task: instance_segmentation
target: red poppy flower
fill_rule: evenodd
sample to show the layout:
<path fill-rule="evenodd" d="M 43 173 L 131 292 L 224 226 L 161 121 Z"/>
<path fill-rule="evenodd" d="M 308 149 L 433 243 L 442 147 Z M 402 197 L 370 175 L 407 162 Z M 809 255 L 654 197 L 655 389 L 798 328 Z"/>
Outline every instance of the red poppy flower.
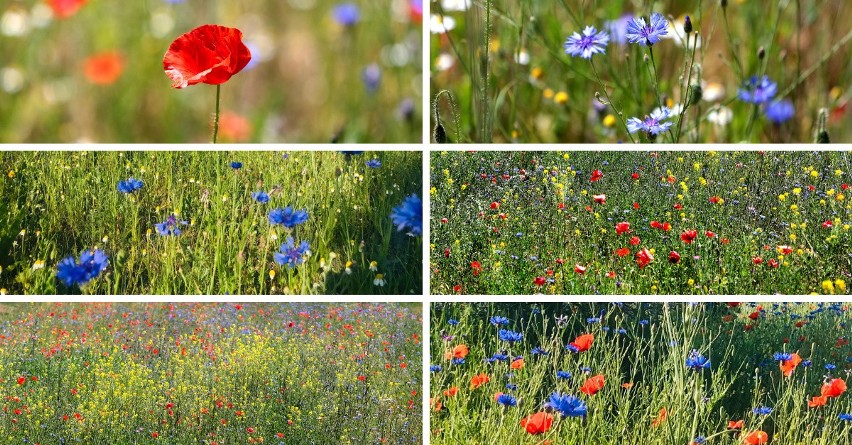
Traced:
<path fill-rule="evenodd" d="M 580 391 L 590 396 L 595 394 L 604 387 L 605 383 L 605 379 L 603 375 L 597 375 L 587 379 L 581 387 Z"/>
<path fill-rule="evenodd" d="M 452 387 L 448 389 L 443 391 L 443 395 L 447 397 L 452 397 L 456 395 L 458 393 L 459 389 L 458 387 Z"/>
<path fill-rule="evenodd" d="M 489 382 L 490 378 L 484 373 L 476 375 L 471 379 L 471 389 L 475 389 L 480 387 L 482 385 Z"/>
<path fill-rule="evenodd" d="M 762 430 L 758 430 L 750 433 L 744 436 L 743 439 L 744 444 L 749 445 L 760 445 L 768 443 L 768 434 Z"/>
<path fill-rule="evenodd" d="M 630 223 L 628 222 L 620 222 L 615 225 L 616 234 L 620 235 L 620 234 L 631 231 L 630 230 Z"/>
<path fill-rule="evenodd" d="M 594 334 L 584 334 L 577 337 L 573 342 L 569 343 L 569 346 L 572 346 L 577 349 L 577 352 L 583 352 L 589 350 L 593 344 L 594 338 Z"/>
<path fill-rule="evenodd" d="M 601 194 L 597 195 L 592 195 L 593 201 L 599 204 L 605 204 L 607 199 L 606 195 L 604 194 Z"/>
<path fill-rule="evenodd" d="M 471 261 L 471 268 L 473 272 L 473 275 L 476 276 L 480 273 L 482 268 L 481 264 L 477 261 L 473 261 L 472 263 Z"/>
<path fill-rule="evenodd" d="M 47 4 L 51 9 L 56 17 L 60 19 L 64 19 L 73 15 L 86 4 L 88 0 L 48 0 Z"/>
<path fill-rule="evenodd" d="M 647 248 L 643 248 L 641 251 L 637 252 L 636 257 L 636 262 L 639 264 L 640 268 L 644 268 L 648 264 L 653 261 L 654 257 Z"/>
<path fill-rule="evenodd" d="M 449 360 L 454 359 L 462 359 L 466 357 L 469 352 L 469 348 L 464 344 L 460 344 L 456 346 L 451 350 L 445 353 L 445 359 Z"/>
<path fill-rule="evenodd" d="M 581 275 L 585 273 L 587 269 L 587 268 L 578 264 L 575 264 L 575 266 L 574 270 L 576 273 Z"/>
<path fill-rule="evenodd" d="M 785 245 L 781 245 L 776 248 L 777 252 L 783 255 L 788 255 L 792 254 L 793 250 L 792 247 Z"/>
<path fill-rule="evenodd" d="M 603 176 L 603 172 L 597 169 L 592 172 L 592 177 L 591 175 L 590 181 L 593 182 L 600 180 Z"/>
<path fill-rule="evenodd" d="M 17 383 L 18 385 L 22 385 L 26 382 L 26 378 L 22 376 L 17 379 Z"/>
<path fill-rule="evenodd" d="M 662 228 L 662 224 L 659 222 L 655 220 L 654 220 L 650 222 L 650 227 L 657 229 L 661 229 Z"/>
<path fill-rule="evenodd" d="M 842 183 L 844 184 L 841 184 L 841 189 L 844 191 L 848 190 L 850 186 L 846 183 Z"/>
<path fill-rule="evenodd" d="M 768 261 L 768 265 L 772 268 L 777 268 L 779 267 L 779 263 L 773 258 Z"/>
<path fill-rule="evenodd" d="M 827 397 L 825 396 L 816 396 L 809 400 L 807 405 L 811 408 L 819 407 L 820 406 L 824 406 L 827 402 Z"/>
<path fill-rule="evenodd" d="M 839 397 L 842 393 L 846 391 L 847 387 L 846 382 L 842 379 L 838 378 L 834 378 L 828 382 L 824 383 L 821 389 L 821 396 L 826 397 Z"/>
<path fill-rule="evenodd" d="M 659 410 L 658 415 L 652 422 L 652 426 L 656 427 L 660 425 L 666 420 L 668 413 L 667 409 L 664 407 Z"/>
<path fill-rule="evenodd" d="M 203 25 L 179 37 L 171 44 L 163 59 L 163 66 L 166 73 L 173 82 L 172 88 L 181 88 L 200 83 L 218 85 L 226 82 L 235 74 L 239 72 L 249 63 L 251 56 L 249 49 L 242 42 L 242 32 L 238 29 L 215 25 Z"/>
<path fill-rule="evenodd" d="M 633 208 L 636 210 L 639 210 L 640 208 L 640 204 L 638 202 L 634 202 L 633 204 Z"/>
<path fill-rule="evenodd" d="M 360 381 L 364 381 L 366 380 L 366 376 L 364 375 L 360 375 L 356 378 Z"/>
<path fill-rule="evenodd" d="M 752 319 L 750 320 L 755 320 L 759 318 L 760 314 L 760 312 L 756 310 L 749 314 L 748 318 Z"/>
<path fill-rule="evenodd" d="M 706 231 L 705 232 L 705 236 L 708 238 L 712 238 L 716 237 L 716 234 L 713 232 L 708 230 Z"/>
<path fill-rule="evenodd" d="M 681 257 L 679 253 L 675 251 L 671 251 L 668 258 L 668 261 L 673 264 L 676 264 L 680 262 Z"/>
<path fill-rule="evenodd" d="M 785 360 L 780 362 L 780 368 L 784 376 L 788 377 L 791 376 L 795 368 L 800 364 L 802 360 L 798 353 L 793 353 L 790 360 Z"/>
<path fill-rule="evenodd" d="M 635 236 L 634 236 L 630 238 L 629 243 L 632 245 L 639 245 L 641 241 L 639 237 Z"/>
<path fill-rule="evenodd" d="M 118 52 L 107 52 L 90 56 L 84 61 L 83 68 L 85 77 L 93 84 L 106 85 L 114 83 L 122 74 L 124 67 L 124 59 Z"/>
<path fill-rule="evenodd" d="M 695 230 L 685 230 L 681 235 L 681 237 L 682 241 L 688 244 L 691 244 L 697 236 L 697 231 Z"/>
<path fill-rule="evenodd" d="M 833 225 L 832 221 L 828 220 L 827 220 L 823 222 L 822 225 L 823 228 L 831 228 Z"/>
<path fill-rule="evenodd" d="M 521 358 L 513 361 L 510 366 L 511 369 L 522 369 L 525 365 L 525 361 Z"/>
<path fill-rule="evenodd" d="M 536 276 L 534 279 L 534 284 L 538 286 L 543 286 L 546 282 L 546 278 L 543 276 Z"/>
<path fill-rule="evenodd" d="M 744 421 L 740 420 L 736 421 L 732 420 L 728 421 L 728 429 L 742 429 L 744 425 Z"/>
<path fill-rule="evenodd" d="M 539 412 L 521 419 L 520 424 L 525 430 L 528 433 L 534 435 L 546 433 L 551 428 L 553 421 L 553 416 L 546 412 Z"/>
<path fill-rule="evenodd" d="M 634 172 L 634 173 L 631 174 L 631 177 L 634 181 L 639 179 L 640 175 L 639 174 Z"/>
<path fill-rule="evenodd" d="M 720 202 L 721 198 L 718 196 L 713 196 L 709 198 L 709 201 L 714 204 L 718 204 Z"/>
<path fill-rule="evenodd" d="M 620 257 L 622 257 L 626 256 L 630 254 L 630 249 L 625 247 L 626 248 L 620 248 L 616 250 L 616 254 Z"/>
<path fill-rule="evenodd" d="M 490 209 L 498 209 L 500 205 L 499 203 L 495 201 L 490 204 Z"/>

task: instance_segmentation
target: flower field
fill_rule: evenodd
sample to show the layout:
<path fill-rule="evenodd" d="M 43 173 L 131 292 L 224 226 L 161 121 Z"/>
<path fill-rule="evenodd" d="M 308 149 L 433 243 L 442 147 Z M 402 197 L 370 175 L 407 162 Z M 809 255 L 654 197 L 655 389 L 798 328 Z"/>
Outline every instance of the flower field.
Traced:
<path fill-rule="evenodd" d="M 20 294 L 95 293 L 102 294 L 420 294 L 422 286 L 422 253 L 421 154 L 417 152 L 94 152 L 2 152 L 0 160 L 0 293 Z"/>
<path fill-rule="evenodd" d="M 422 444 L 420 313 L 420 305 L 269 303 L 232 304 L 216 303 L 43 303 L 2 305 L 0 347 L 0 385 L 3 395 L 0 435 L 4 443 L 53 444 L 275 444 Z"/>
<path fill-rule="evenodd" d="M 422 0 L 285 0 L 142 0 L 131 2 L 72 0 L 35 0 L 31 1 L 3 1 L 0 8 L 0 142 L 100 143 L 204 143 L 212 140 L 220 142 L 420 142 L 422 138 Z"/>
<path fill-rule="evenodd" d="M 634 1 L 630 0 L 592 1 L 565 0 L 554 2 L 491 0 L 441 0 L 431 4 L 430 41 L 433 140 L 438 142 L 605 143 L 625 142 L 704 143 L 733 142 L 766 142 L 777 143 L 850 141 L 848 109 L 852 84 L 852 68 L 849 64 L 852 12 L 845 0 L 781 0 L 763 1 L 728 0 Z"/>
<path fill-rule="evenodd" d="M 847 294 L 852 264 L 852 218 L 849 186 L 852 161 L 846 152 L 629 152 L 438 152 L 431 158 L 431 206 L 430 268 L 432 293 L 495 294 L 814 294 Z"/>
<path fill-rule="evenodd" d="M 463 304 L 434 304 L 431 322 L 431 444 L 505 443 L 538 445 L 625 444 L 742 445 L 842 445 L 852 441 L 852 398 L 847 390 L 852 370 L 852 346 L 849 341 L 850 308 L 845 304 L 817 303 L 744 304 L 734 303 L 637 303 Z"/>

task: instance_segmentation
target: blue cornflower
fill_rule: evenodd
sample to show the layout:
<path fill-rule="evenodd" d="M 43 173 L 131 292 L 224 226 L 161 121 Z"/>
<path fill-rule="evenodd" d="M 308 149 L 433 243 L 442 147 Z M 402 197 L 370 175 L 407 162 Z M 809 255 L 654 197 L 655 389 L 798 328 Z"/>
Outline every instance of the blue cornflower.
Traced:
<path fill-rule="evenodd" d="M 626 14 L 615 20 L 605 22 L 604 26 L 609 32 L 611 39 L 614 43 L 622 45 L 628 42 L 627 32 L 628 26 L 634 16 L 629 14 Z"/>
<path fill-rule="evenodd" d="M 517 404 L 517 400 L 514 396 L 507 394 L 501 394 L 496 398 L 497 403 L 504 406 L 515 407 Z"/>
<path fill-rule="evenodd" d="M 600 317 L 589 317 L 591 318 L 587 318 L 587 323 L 590 324 L 594 324 L 602 322 Z"/>
<path fill-rule="evenodd" d="M 360 11 L 357 5 L 350 3 L 342 3 L 335 6 L 332 12 L 332 16 L 336 22 L 344 26 L 352 26 L 359 22 L 360 18 Z"/>
<path fill-rule="evenodd" d="M 517 390 L 517 385 L 510 383 L 508 383 L 505 385 L 506 389 L 511 390 Z"/>
<path fill-rule="evenodd" d="M 803 367 L 808 367 L 812 365 L 812 361 L 810 360 L 806 360 L 801 363 L 802 368 Z"/>
<path fill-rule="evenodd" d="M 457 320 L 453 319 L 449 319 L 447 322 L 449 325 L 454 326 L 458 325 L 460 322 Z"/>
<path fill-rule="evenodd" d="M 489 319 L 488 318 L 488 322 L 495 326 L 498 326 L 505 325 L 509 324 L 509 319 L 505 317 L 502 317 L 498 315 L 495 315 Z"/>
<path fill-rule="evenodd" d="M 619 328 L 617 331 L 619 334 L 626 335 L 627 333 L 626 329 L 622 328 Z"/>
<path fill-rule="evenodd" d="M 762 407 L 757 407 L 753 409 L 753 413 L 756 415 L 770 415 L 773 410 L 773 409 L 769 407 L 761 406 Z"/>
<path fill-rule="evenodd" d="M 697 445 L 705 445 L 707 440 L 705 436 L 698 436 L 694 439 L 693 443 Z"/>
<path fill-rule="evenodd" d="M 780 353 L 775 353 L 773 356 L 774 361 L 787 361 L 792 359 L 792 355 L 791 353 L 783 352 L 778 352 Z"/>
<path fill-rule="evenodd" d="M 648 25 L 643 17 L 635 17 L 627 24 L 627 37 L 630 43 L 637 43 L 641 45 L 651 46 L 660 41 L 661 37 L 668 34 L 668 22 L 662 14 L 657 13 L 653 13 L 650 18 Z"/>
<path fill-rule="evenodd" d="M 285 226 L 286 228 L 291 229 L 298 225 L 308 221 L 308 214 L 306 209 L 300 210 L 294 210 L 292 207 L 288 206 L 282 209 L 278 207 L 269 212 L 268 217 L 269 222 L 274 225 L 280 224 Z"/>
<path fill-rule="evenodd" d="M 825 365 L 825 369 L 829 371 L 836 369 L 836 365 L 829 363 Z"/>
<path fill-rule="evenodd" d="M 673 124 L 672 122 L 663 122 L 671 116 L 671 110 L 667 107 L 660 108 L 656 109 L 648 116 L 643 120 L 636 117 L 632 117 L 627 120 L 627 125 L 629 133 L 634 133 L 641 130 L 651 135 L 655 136 L 668 130 Z"/>
<path fill-rule="evenodd" d="M 766 118 L 771 122 L 779 125 L 793 118 L 795 114 L 795 108 L 792 101 L 786 99 L 779 101 L 775 101 L 771 103 L 766 107 L 765 112 Z"/>
<path fill-rule="evenodd" d="M 553 392 L 545 406 L 560 412 L 563 417 L 585 417 L 587 414 L 587 408 L 585 402 L 574 396 L 558 392 Z"/>
<path fill-rule="evenodd" d="M 570 372 L 560 370 L 556 372 L 556 375 L 558 379 L 571 379 L 572 375 Z"/>
<path fill-rule="evenodd" d="M 119 181 L 117 185 L 117 190 L 123 193 L 128 194 L 132 193 L 140 189 L 144 186 L 143 182 L 132 177 L 123 181 Z"/>
<path fill-rule="evenodd" d="M 503 329 L 500 329 L 498 333 L 499 339 L 511 343 L 517 342 L 523 340 L 523 334 L 519 332 L 515 332 Z"/>
<path fill-rule="evenodd" d="M 93 279 L 106 269 L 109 263 L 108 258 L 104 251 L 97 249 L 81 251 L 79 261 L 75 261 L 73 255 L 65 258 L 58 263 L 56 277 L 70 287 L 76 285 L 81 286 Z"/>
<path fill-rule="evenodd" d="M 296 267 L 304 262 L 304 257 L 309 254 L 310 248 L 309 242 L 304 240 L 297 246 L 294 240 L 291 236 L 288 236 L 285 243 L 280 246 L 279 251 L 274 254 L 274 261 L 280 265 L 286 265 L 292 268 Z"/>
<path fill-rule="evenodd" d="M 580 370 L 584 373 L 589 374 L 587 373 L 591 373 L 591 368 L 586 366 L 581 366 Z"/>
<path fill-rule="evenodd" d="M 155 228 L 158 234 L 162 236 L 179 236 L 182 232 L 178 226 L 189 224 L 187 221 L 178 221 L 173 213 L 165 221 L 160 223 L 155 224 Z"/>
<path fill-rule="evenodd" d="M 548 355 L 549 353 L 545 350 L 540 347 L 535 347 L 531 350 L 531 354 L 536 355 Z"/>
<path fill-rule="evenodd" d="M 509 357 L 507 354 L 498 353 L 494 353 L 491 358 L 485 360 L 491 363 L 498 361 L 508 361 Z"/>
<path fill-rule="evenodd" d="M 233 161 L 230 163 L 230 167 L 235 170 L 238 170 L 242 168 L 243 167 L 243 163 L 241 162 Z"/>
<path fill-rule="evenodd" d="M 408 228 L 408 234 L 412 236 L 418 236 L 422 234 L 422 202 L 420 197 L 414 193 L 403 200 L 403 202 L 392 210 L 390 217 L 392 221 L 397 227 L 397 231 L 402 231 Z"/>
<path fill-rule="evenodd" d="M 607 32 L 603 31 L 598 31 L 592 26 L 587 26 L 584 30 L 582 34 L 575 32 L 569 36 L 563 46 L 567 55 L 574 57 L 578 56 L 585 59 L 589 59 L 595 54 L 601 54 L 605 53 L 605 48 L 609 40 L 609 36 Z"/>
<path fill-rule="evenodd" d="M 443 370 L 442 366 L 438 365 L 430 365 L 430 372 L 431 372 L 435 373 L 440 372 Z"/>
<path fill-rule="evenodd" d="M 455 358 L 452 360 L 452 364 L 455 365 L 460 365 L 465 364 L 465 359 L 463 358 Z"/>
<path fill-rule="evenodd" d="M 838 415 L 838 417 L 839 419 L 845 421 L 852 421 L 852 414 L 844 414 L 842 413 Z"/>
<path fill-rule="evenodd" d="M 364 151 L 338 151 L 342 154 L 347 157 L 347 158 L 355 155 L 359 155 L 364 153 Z"/>
<path fill-rule="evenodd" d="M 698 370 L 710 368 L 711 364 L 710 360 L 702 355 L 696 350 L 693 349 L 689 354 L 685 361 L 685 365 L 686 367 L 694 370 Z"/>
<path fill-rule="evenodd" d="M 375 169 L 381 167 L 382 163 L 379 159 L 372 159 L 365 162 L 366 166 Z"/>
<path fill-rule="evenodd" d="M 259 192 L 252 192 L 251 197 L 256 201 L 262 203 L 268 203 L 269 199 L 269 195 L 266 193 L 262 191 L 257 191 Z"/>
<path fill-rule="evenodd" d="M 363 69 L 362 75 L 362 79 L 366 88 L 368 93 L 374 93 L 378 89 L 381 78 L 381 71 L 380 66 L 374 63 L 367 66 Z"/>
<path fill-rule="evenodd" d="M 738 95 L 739 99 L 747 103 L 762 104 L 767 102 L 774 97 L 777 92 L 777 84 L 771 81 L 768 76 L 764 75 L 761 79 L 756 76 L 752 76 L 749 80 L 744 82 L 742 86 L 738 91 Z"/>
<path fill-rule="evenodd" d="M 639 321 L 639 325 L 644 326 L 650 325 L 649 324 L 649 320 L 645 319 Z"/>

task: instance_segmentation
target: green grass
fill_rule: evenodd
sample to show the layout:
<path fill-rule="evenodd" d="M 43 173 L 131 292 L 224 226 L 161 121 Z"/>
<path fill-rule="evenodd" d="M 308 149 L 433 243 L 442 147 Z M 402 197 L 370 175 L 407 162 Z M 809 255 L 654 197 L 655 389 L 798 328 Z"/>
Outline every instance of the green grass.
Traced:
<path fill-rule="evenodd" d="M 698 436 L 706 436 L 708 445 L 740 445 L 745 443 L 739 431 L 728 429 L 728 421 L 743 421 L 742 432 L 766 431 L 771 445 L 843 445 L 851 443 L 852 423 L 838 418 L 852 410 L 852 397 L 847 393 L 829 399 L 824 407 L 809 408 L 807 402 L 820 393 L 825 376 L 848 380 L 852 353 L 846 336 L 850 315 L 848 305 L 821 303 L 744 304 L 733 308 L 725 304 L 643 303 L 530 304 L 508 303 L 445 303 L 432 306 L 431 363 L 442 368 L 431 373 L 431 444 L 467 444 L 490 443 L 589 445 L 644 444 L 691 444 Z M 520 426 L 521 418 L 546 409 L 542 406 L 555 391 L 579 397 L 587 405 L 586 417 L 563 417 L 556 412 L 549 432 L 533 436 Z M 797 353 L 811 365 L 800 364 L 789 377 L 784 377 L 773 355 L 779 352 Z M 589 333 L 595 338 L 589 351 L 575 353 L 565 349 L 577 336 Z M 604 388 L 592 396 L 579 391 L 586 379 L 596 375 L 605 376 Z M 710 360 L 710 369 L 687 369 L 686 360 L 693 348 Z M 444 354 L 462 343 L 470 348 L 463 364 L 453 364 Z M 502 406 L 495 402 L 495 393 L 508 393 L 518 400 L 517 407 Z M 522 341 L 511 343 L 499 339 L 499 328 L 523 334 Z M 476 389 L 471 386 L 472 377 L 483 372 L 491 380 Z M 489 323 L 492 316 L 508 317 L 508 324 L 498 327 Z M 752 409 L 763 406 L 773 408 L 770 415 L 756 415 Z M 486 361 L 497 353 L 510 357 L 505 361 Z M 653 424 L 664 407 L 668 416 L 657 425 Z M 523 357 L 523 367 L 510 368 L 516 357 Z M 569 379 L 557 378 L 557 370 L 572 373 Z M 538 346 L 547 354 L 531 353 Z M 828 363 L 837 367 L 827 371 Z M 459 388 L 453 396 L 450 388 Z"/>
<path fill-rule="evenodd" d="M 438 152 L 431 158 L 431 213 L 430 264 L 432 293 L 500 294 L 771 294 L 846 293 L 852 270 L 852 220 L 849 185 L 850 159 L 846 152 L 745 152 Z M 655 259 L 642 268 L 635 255 L 646 248 Z M 683 242 L 680 235 L 694 229 L 698 234 L 692 243 Z M 630 233 L 616 234 L 617 223 L 630 223 Z M 653 221 L 671 224 L 669 232 L 651 227 Z M 590 181 L 593 170 L 603 171 L 602 180 Z M 592 195 L 605 194 L 606 204 L 597 204 Z M 672 251 L 681 256 L 677 265 L 668 261 Z M 575 265 L 588 268 L 582 274 L 575 271 Z M 618 249 L 627 249 L 624 256 L 617 255 Z M 630 243 L 637 236 L 639 244 Z"/>
<path fill-rule="evenodd" d="M 59 444 L 260 444 L 288 445 L 310 443 L 362 444 L 383 442 L 413 444 L 422 443 L 422 410 L 419 400 L 422 378 L 420 335 L 423 322 L 420 305 L 297 303 L 126 303 L 41 303 L 4 305 L 0 325 L 4 333 L 0 350 L 0 380 L 6 409 L 0 421 L 0 438 L 4 443 Z"/>
<path fill-rule="evenodd" d="M 219 142 L 419 142 L 421 138 L 421 19 L 410 14 L 407 1 L 392 9 L 390 0 L 353 2 L 359 6 L 361 21 L 349 29 L 335 22 L 331 14 L 338 1 L 186 0 L 175 5 L 162 0 L 145 0 L 131 2 L 88 1 L 75 15 L 63 20 L 52 19 L 43 24 L 44 2 L 3 2 L 0 11 L 5 23 L 23 23 L 24 33 L 0 34 L 1 71 L 0 88 L 0 142 L 27 142 L 186 143 L 211 142 L 216 87 L 202 84 L 175 91 L 163 69 L 162 59 L 172 40 L 202 24 L 216 24 L 241 29 L 258 65 L 243 70 L 222 86 L 221 111 L 238 115 L 248 123 L 248 131 L 220 129 Z M 116 52 L 125 60 L 122 74 L 114 83 L 103 85 L 91 83 L 83 72 L 87 57 L 106 52 Z M 362 80 L 363 69 L 374 62 L 381 68 L 381 82 L 375 93 L 368 92 Z M 414 102 L 414 114 L 405 119 L 396 110 L 407 99 Z"/>
<path fill-rule="evenodd" d="M 280 293 L 421 294 L 421 239 L 397 231 L 388 215 L 406 196 L 421 193 L 421 154 L 417 152 L 372 152 L 349 156 L 334 152 L 70 152 L 7 152 L 0 154 L 0 195 L 2 226 L 0 233 L 0 288 L 11 294 L 99 293 L 104 294 L 255 294 Z M 56 265 L 66 257 L 94 247 L 106 251 L 110 262 L 107 271 L 81 288 L 67 287 L 56 278 Z M 276 264 L 272 257 L 289 235 L 309 242 L 311 255 L 296 268 Z M 290 232 L 267 221 L 269 210 L 288 206 L 307 210 L 310 219 Z M 160 236 L 154 227 L 172 214 L 188 222 L 180 236 Z M 145 187 L 130 196 L 116 190 L 118 181 L 133 177 L 143 180 Z M 269 204 L 255 203 L 250 194 L 262 190 L 270 194 Z M 380 159 L 383 165 L 377 169 L 366 167 L 365 160 Z M 378 272 L 384 275 L 385 287 L 373 285 Z M 232 170 L 230 161 L 242 161 L 243 169 Z M 377 271 L 369 270 L 375 260 Z"/>
<path fill-rule="evenodd" d="M 514 142 L 537 143 L 580 142 L 609 143 L 645 140 L 639 133 L 629 135 L 624 123 L 630 117 L 644 118 L 661 104 L 686 111 L 674 113 L 672 130 L 656 137 L 657 142 L 701 143 L 708 142 L 814 142 L 818 131 L 824 128 L 832 141 L 845 142 L 850 138 L 847 109 L 852 81 L 852 68 L 848 62 L 852 35 L 846 25 L 852 18 L 852 12 L 844 0 L 784 0 L 763 2 L 731 0 L 725 9 L 718 0 L 658 1 L 618 0 L 563 0 L 551 2 L 492 0 L 474 0 L 467 11 L 448 11 L 433 3 L 432 12 L 455 24 L 448 33 L 431 34 L 431 94 L 437 104 L 438 118 L 452 142 Z M 607 23 L 628 14 L 647 17 L 653 12 L 661 13 L 682 28 L 685 16 L 689 15 L 701 45 L 696 46 L 696 37 L 664 39 L 651 47 L 610 41 L 604 54 L 594 55 L 591 61 L 567 55 L 562 47 L 569 36 L 590 26 L 607 31 Z M 779 126 L 766 120 L 763 108 L 737 100 L 737 88 L 752 75 L 766 75 L 779 86 L 775 100 L 790 99 L 795 106 L 795 117 Z M 713 109 L 728 109 L 732 118 L 726 125 L 717 125 L 709 118 Z M 703 86 L 703 100 L 690 103 L 690 86 Z M 446 89 L 454 99 L 453 107 L 446 96 L 435 97 Z M 820 124 L 820 112 L 827 110 L 827 124 Z"/>

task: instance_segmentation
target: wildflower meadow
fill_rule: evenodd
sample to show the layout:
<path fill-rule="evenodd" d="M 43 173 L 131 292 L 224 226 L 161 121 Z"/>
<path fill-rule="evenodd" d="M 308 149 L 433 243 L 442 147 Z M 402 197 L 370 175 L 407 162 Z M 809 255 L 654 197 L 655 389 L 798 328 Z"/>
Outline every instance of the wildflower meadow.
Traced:
<path fill-rule="evenodd" d="M 633 151 L 611 152 L 453 152 L 434 153 L 431 162 L 431 221 L 430 258 L 431 292 L 439 294 L 777 294 L 847 294 L 852 268 L 852 218 L 849 187 L 852 160 L 846 152 L 721 151 L 657 152 Z"/>
<path fill-rule="evenodd" d="M 485 443 L 598 445 L 635 444 L 734 445 L 843 445 L 852 443 L 852 399 L 847 390 L 852 370 L 852 346 L 849 341 L 850 307 L 842 303 L 575 303 L 526 304 L 522 303 L 443 303 L 432 306 L 430 384 L 431 444 L 474 444 Z"/>
<path fill-rule="evenodd" d="M 848 107 L 852 84 L 852 67 L 849 63 L 852 13 L 846 0 L 782 0 L 588 1 L 566 0 L 551 2 L 492 0 L 442 0 L 431 3 L 431 80 L 433 140 L 437 142 L 494 142 L 549 143 L 572 142 L 757 143 L 850 142 Z"/>
<path fill-rule="evenodd" d="M 0 306 L 0 384 L 3 394 L 3 412 L 0 416 L 0 440 L 9 444 L 209 444 L 422 444 L 421 378 L 421 311 L 420 304 L 223 303 L 6 303 Z"/>
<path fill-rule="evenodd" d="M 270 1 L 144 0 L 129 2 L 74 0 L 3 1 L 0 12 L 0 142 L 134 143 L 269 142 L 420 142 L 422 130 L 422 0 L 304 0 Z"/>
<path fill-rule="evenodd" d="M 229 152 L 114 151 L 0 152 L 0 269 L 0 294 L 420 294 L 422 286 L 422 250 L 421 153 L 397 151 Z"/>

